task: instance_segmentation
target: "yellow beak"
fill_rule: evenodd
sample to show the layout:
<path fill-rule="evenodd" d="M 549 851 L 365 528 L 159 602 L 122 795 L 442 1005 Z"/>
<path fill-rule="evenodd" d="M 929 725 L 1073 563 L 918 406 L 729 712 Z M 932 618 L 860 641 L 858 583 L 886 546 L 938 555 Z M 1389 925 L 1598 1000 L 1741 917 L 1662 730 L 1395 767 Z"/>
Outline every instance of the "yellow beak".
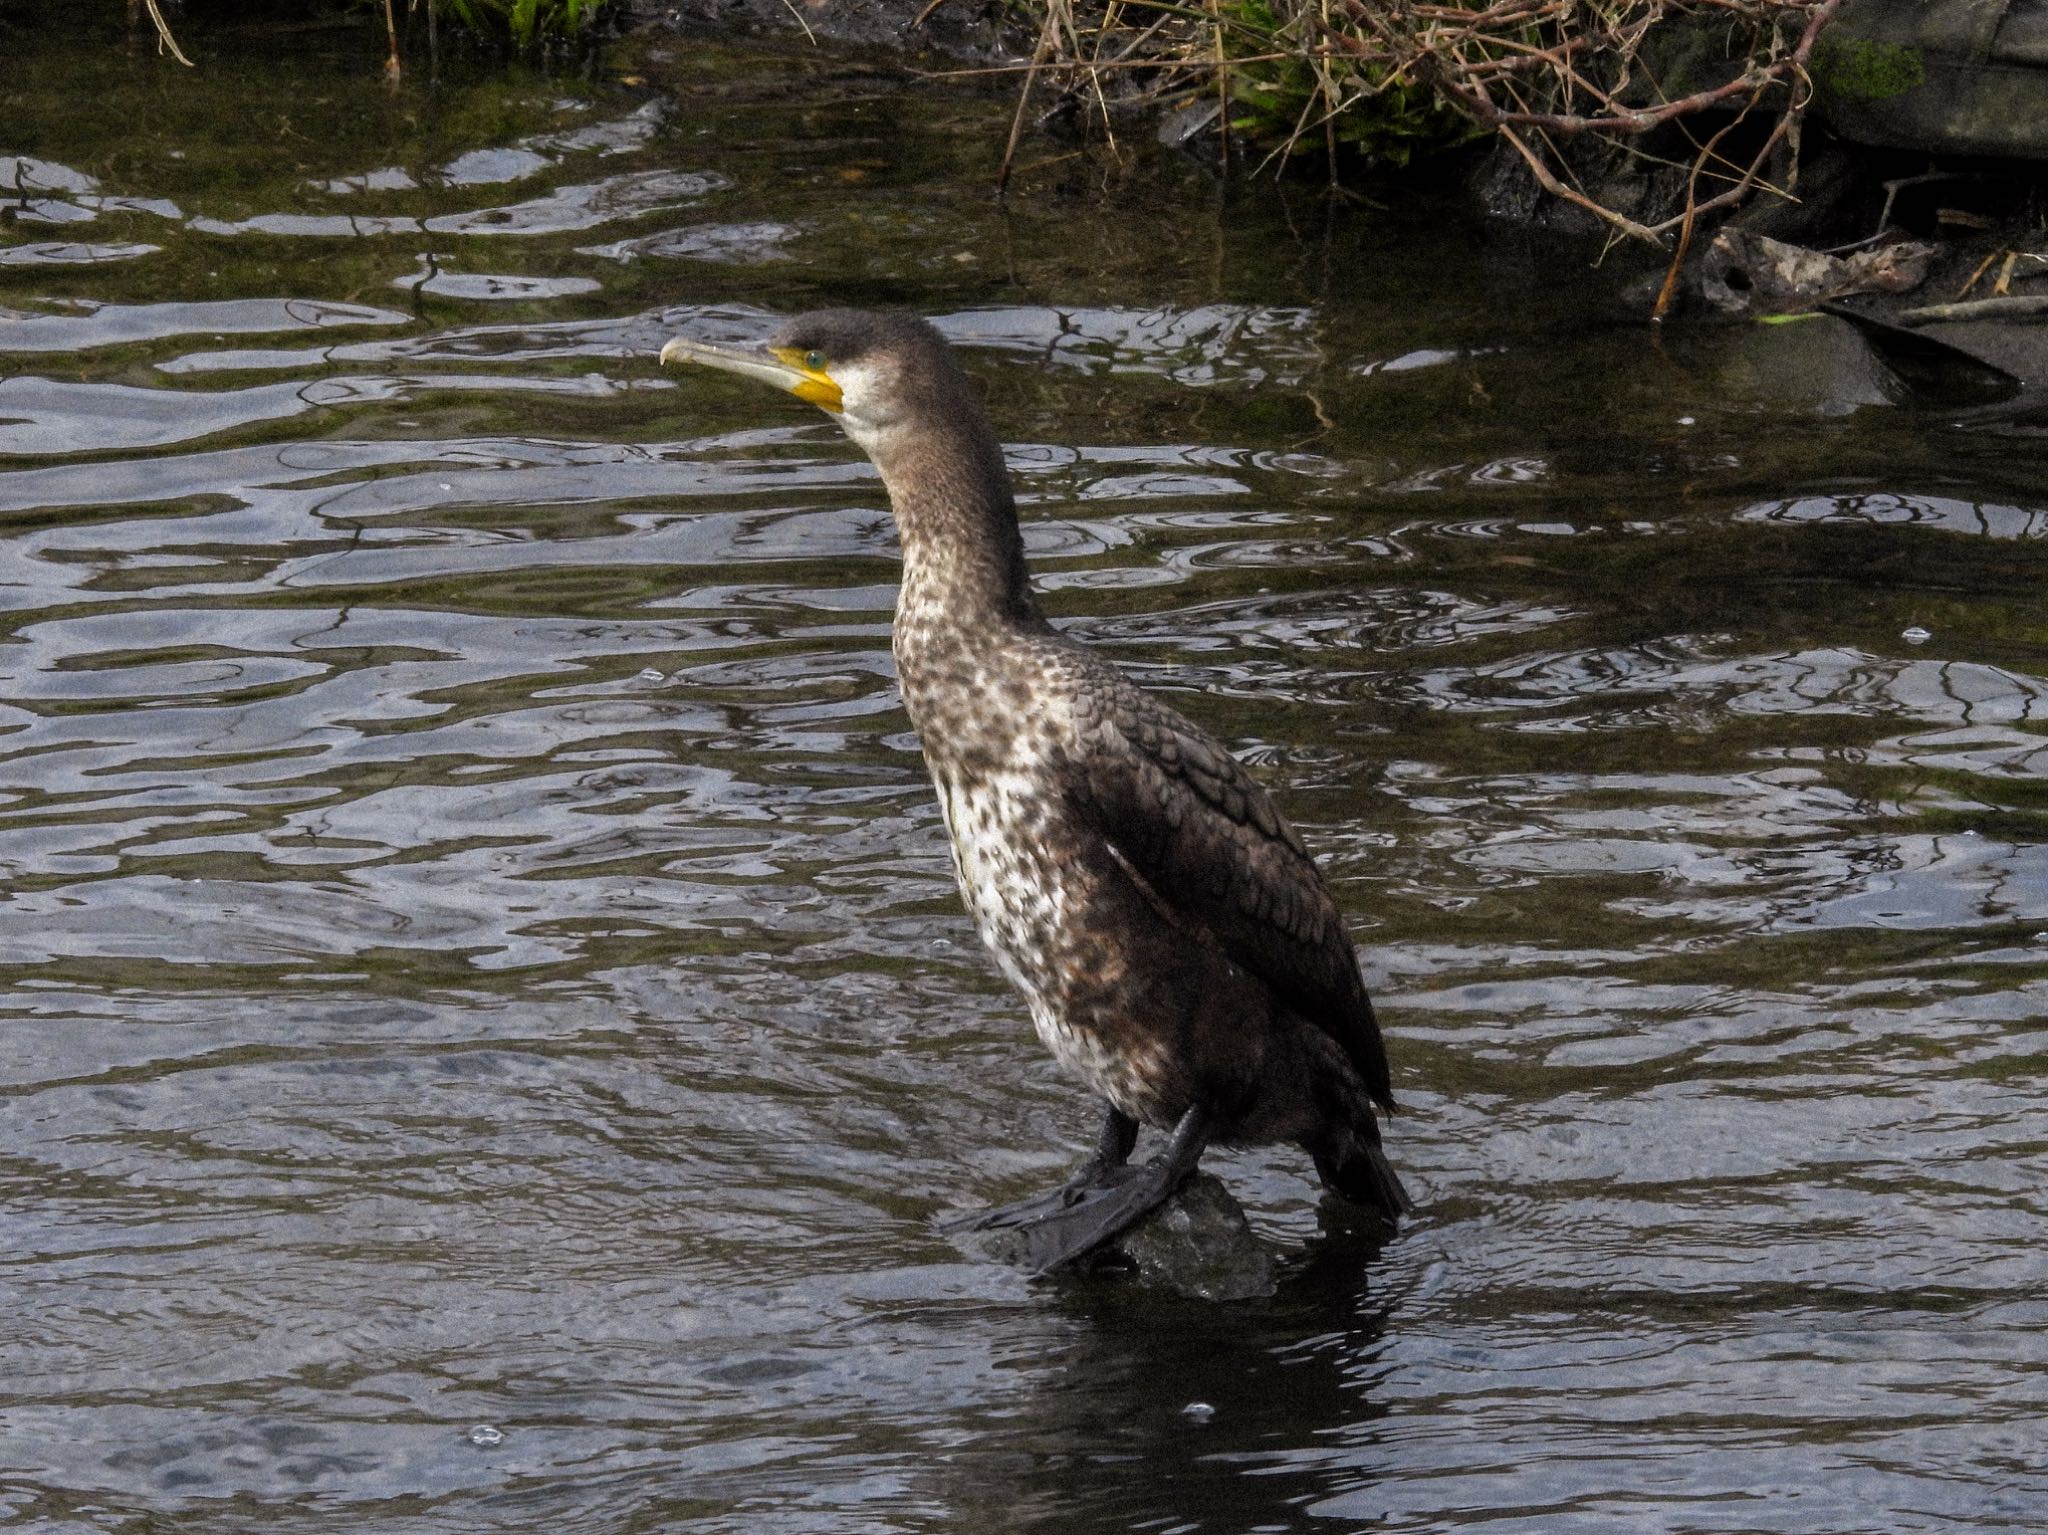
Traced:
<path fill-rule="evenodd" d="M 676 338 L 663 345 L 659 361 L 664 366 L 679 362 L 693 362 L 766 382 L 835 414 L 843 409 L 841 388 L 825 368 L 808 365 L 802 353 L 788 348 L 748 350 Z"/>

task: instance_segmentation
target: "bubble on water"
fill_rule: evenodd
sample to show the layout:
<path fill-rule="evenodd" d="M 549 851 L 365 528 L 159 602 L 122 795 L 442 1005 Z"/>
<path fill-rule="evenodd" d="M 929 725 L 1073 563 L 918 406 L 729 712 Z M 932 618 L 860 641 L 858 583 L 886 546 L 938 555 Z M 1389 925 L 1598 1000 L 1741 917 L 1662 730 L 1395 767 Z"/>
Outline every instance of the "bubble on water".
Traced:
<path fill-rule="evenodd" d="M 473 1445 L 484 1448 L 494 1447 L 502 1442 L 505 1436 L 501 1430 L 489 1424 L 479 1424 L 468 1430 L 468 1439 Z"/>
<path fill-rule="evenodd" d="M 1191 1401 L 1181 1409 L 1182 1415 L 1194 1424 L 1208 1424 L 1216 1417 L 1216 1408 L 1211 1404 L 1201 1401 Z"/>
<path fill-rule="evenodd" d="M 1921 626 L 1916 625 L 1906 628 L 1900 636 L 1906 642 L 1913 645 L 1922 645 L 1932 638 L 1932 632 Z"/>

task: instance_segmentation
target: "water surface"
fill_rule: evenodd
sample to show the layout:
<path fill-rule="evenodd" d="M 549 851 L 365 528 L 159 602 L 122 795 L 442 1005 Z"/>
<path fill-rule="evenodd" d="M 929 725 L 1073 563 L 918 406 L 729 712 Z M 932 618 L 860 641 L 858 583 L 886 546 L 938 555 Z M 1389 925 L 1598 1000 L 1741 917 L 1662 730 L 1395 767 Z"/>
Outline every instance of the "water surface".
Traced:
<path fill-rule="evenodd" d="M 2044 428 L 2031 411 L 1914 401 L 1832 328 L 1648 331 L 1615 301 L 1628 276 L 1437 209 L 1330 213 L 1305 195 L 1217 195 L 1194 169 L 1058 160 L 992 201 L 1008 100 L 920 90 L 833 54 L 625 53 L 587 80 L 448 72 L 384 94 L 362 35 L 272 40 L 193 27 L 194 75 L 100 36 L 20 38 L 0 155 L 0 843 L 0 1527 L 56 1532 L 385 1531 L 2010 1531 L 2048 1500 L 2043 1083 L 2048 1008 Z M 673 333 L 728 340 L 828 301 L 915 306 L 957 340 L 1006 441 L 1048 610 L 1231 741 L 1322 855 L 1363 945 L 1405 1109 L 1389 1141 L 1424 1210 L 1379 1248 L 1284 1150 L 1213 1158 L 1290 1267 L 1273 1301 L 1216 1307 L 1119 1284 L 1034 1285 L 949 1244 L 933 1220 L 1058 1178 L 1094 1130 L 972 939 L 888 656 L 894 541 L 874 474 L 822 416 L 707 373 L 660 377 L 651 355 Z"/>

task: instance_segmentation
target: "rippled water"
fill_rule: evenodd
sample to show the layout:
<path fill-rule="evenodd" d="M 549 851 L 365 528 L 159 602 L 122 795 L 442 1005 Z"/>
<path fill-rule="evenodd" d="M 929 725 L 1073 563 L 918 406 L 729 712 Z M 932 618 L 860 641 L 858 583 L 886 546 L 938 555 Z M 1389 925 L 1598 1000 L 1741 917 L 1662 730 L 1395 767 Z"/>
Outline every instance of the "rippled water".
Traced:
<path fill-rule="evenodd" d="M 629 54 L 590 81 L 465 78 L 383 94 L 365 41 L 199 32 L 196 76 L 106 39 L 25 38 L 3 122 L 0 359 L 0 1526 L 48 1531 L 2014 1530 L 2048 1507 L 2044 1155 L 2048 441 L 2029 410 L 1914 404 L 1833 328 L 1652 334 L 1621 316 L 1614 277 L 1450 215 L 1338 214 L 1265 193 L 1218 202 L 1189 169 L 1035 168 L 1007 209 L 987 197 L 1008 102 L 919 94 L 827 55 Z M 1113 1283 L 1036 1285 L 952 1247 L 933 1218 L 1045 1184 L 1081 1155 L 1094 1126 L 973 944 L 887 654 L 894 542 L 873 474 L 822 417 L 708 374 L 661 378 L 650 355 L 668 334 L 729 337 L 821 300 L 915 305 L 958 340 L 1006 438 L 1048 607 L 1240 748 L 1325 858 L 1364 943 L 1406 1107 L 1390 1138 L 1423 1213 L 1377 1251 L 1285 1150 L 1212 1159 L 1293 1263 L 1276 1300 L 1215 1307 Z"/>

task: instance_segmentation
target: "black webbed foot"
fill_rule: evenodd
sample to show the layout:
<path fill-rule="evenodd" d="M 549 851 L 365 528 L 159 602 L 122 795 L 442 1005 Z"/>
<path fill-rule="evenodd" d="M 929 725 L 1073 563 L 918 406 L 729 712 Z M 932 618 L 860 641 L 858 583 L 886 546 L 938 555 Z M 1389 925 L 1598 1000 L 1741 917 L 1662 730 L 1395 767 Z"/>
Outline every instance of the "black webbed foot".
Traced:
<path fill-rule="evenodd" d="M 941 1231 L 1015 1229 L 1073 1209 L 1095 1193 L 1112 1186 L 1131 1174 L 1126 1162 L 1137 1137 L 1137 1122 L 1110 1105 L 1100 1134 L 1095 1155 L 1061 1186 L 1014 1203 L 941 1222 Z"/>
<path fill-rule="evenodd" d="M 1102 1149 L 1075 1177 L 1055 1190 L 946 1224 L 942 1230 L 999 1230 L 1012 1233 L 1024 1265 L 1039 1275 L 1072 1265 L 1136 1226 L 1173 1195 L 1193 1171 L 1208 1140 L 1208 1116 L 1191 1108 L 1180 1122 L 1166 1151 L 1136 1167 L 1124 1162 L 1135 1127 L 1114 1112 L 1105 1128 Z M 1118 1152 L 1113 1163 L 1103 1153 Z"/>
<path fill-rule="evenodd" d="M 1091 1162 L 1065 1183 L 1019 1201 L 942 1221 L 940 1229 L 947 1231 L 1012 1229 L 1074 1210 L 1136 1174 L 1138 1170 L 1130 1167 L 1103 1169 Z"/>

